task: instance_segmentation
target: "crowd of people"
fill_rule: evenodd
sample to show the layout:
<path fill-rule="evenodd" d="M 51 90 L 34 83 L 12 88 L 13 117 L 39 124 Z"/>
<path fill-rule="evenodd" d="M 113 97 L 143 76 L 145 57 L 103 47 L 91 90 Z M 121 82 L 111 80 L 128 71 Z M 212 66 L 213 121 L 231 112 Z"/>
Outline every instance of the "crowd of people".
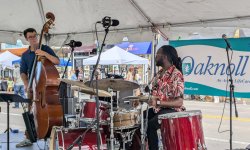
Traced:
<path fill-rule="evenodd" d="M 14 64 L 13 75 L 11 77 L 5 78 L 1 78 L 0 81 L 0 91 L 13 92 L 15 94 L 19 94 L 23 97 L 25 98 L 26 97 L 25 92 L 24 85 L 21 78 L 20 73 L 20 65 L 18 64 Z M 19 103 L 17 102 L 15 102 L 13 108 L 19 108 Z"/>
<path fill-rule="evenodd" d="M 137 67 L 135 67 L 132 65 L 127 68 L 129 69 L 123 69 L 126 70 L 122 72 L 122 74 L 117 70 L 111 71 L 107 71 L 109 72 L 108 74 L 113 74 L 119 76 L 124 79 L 130 81 L 135 82 L 139 84 L 142 84 L 142 78 L 138 70 L 140 69 Z M 87 71 L 82 68 L 84 67 L 78 67 L 75 69 L 71 69 L 68 76 L 68 79 L 76 81 L 86 81 L 90 79 L 89 72 L 88 73 L 87 72 L 88 76 L 87 78 L 85 74 L 86 72 Z M 98 75 L 98 79 L 108 78 L 107 74 L 106 72 L 99 68 L 97 68 Z"/>

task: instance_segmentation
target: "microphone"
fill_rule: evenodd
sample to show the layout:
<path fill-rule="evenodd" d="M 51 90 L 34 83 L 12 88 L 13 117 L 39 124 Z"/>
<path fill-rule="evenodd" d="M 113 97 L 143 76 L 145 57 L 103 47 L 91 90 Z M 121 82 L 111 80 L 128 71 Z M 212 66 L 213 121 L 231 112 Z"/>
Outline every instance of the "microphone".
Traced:
<path fill-rule="evenodd" d="M 71 40 L 70 43 L 64 45 L 67 45 L 71 47 L 78 47 L 82 46 L 82 42 L 78 41 Z"/>
<path fill-rule="evenodd" d="M 118 26 L 119 25 L 119 21 L 115 19 L 111 19 L 111 17 L 106 16 L 101 20 L 103 21 L 99 21 L 96 23 L 101 23 L 105 29 L 106 28 L 107 28 L 111 26 Z"/>
<path fill-rule="evenodd" d="M 231 49 L 231 47 L 229 41 L 228 42 L 226 34 L 223 34 L 222 37 L 226 43 L 227 47 L 227 48 Z"/>

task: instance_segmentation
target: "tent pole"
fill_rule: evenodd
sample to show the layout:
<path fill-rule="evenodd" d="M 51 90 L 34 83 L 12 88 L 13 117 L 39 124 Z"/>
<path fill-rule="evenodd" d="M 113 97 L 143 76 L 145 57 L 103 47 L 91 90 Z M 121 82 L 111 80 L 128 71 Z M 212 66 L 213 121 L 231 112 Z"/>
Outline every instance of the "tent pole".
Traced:
<path fill-rule="evenodd" d="M 156 73 L 155 59 L 156 47 L 158 43 L 157 42 L 157 34 L 155 33 L 153 33 L 152 49 L 151 56 L 151 71 L 150 78 L 152 78 Z"/>

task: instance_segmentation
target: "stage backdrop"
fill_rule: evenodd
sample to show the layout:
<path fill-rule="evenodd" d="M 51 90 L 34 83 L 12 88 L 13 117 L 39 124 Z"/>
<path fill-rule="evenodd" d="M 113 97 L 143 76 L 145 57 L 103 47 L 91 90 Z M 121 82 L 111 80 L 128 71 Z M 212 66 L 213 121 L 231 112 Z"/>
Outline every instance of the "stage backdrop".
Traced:
<path fill-rule="evenodd" d="M 225 49 L 226 45 L 224 39 L 205 39 L 201 40 L 192 40 L 170 41 L 170 45 L 174 46 L 177 49 L 178 53 L 182 59 L 182 65 L 185 82 L 185 94 L 209 95 L 218 96 L 229 96 L 229 74 L 227 58 L 226 50 Z M 250 98 L 250 38 L 240 38 L 236 39 L 227 39 L 231 44 L 233 51 L 230 50 L 229 53 L 231 60 L 230 65 L 232 69 L 232 75 L 235 88 L 235 97 Z"/>

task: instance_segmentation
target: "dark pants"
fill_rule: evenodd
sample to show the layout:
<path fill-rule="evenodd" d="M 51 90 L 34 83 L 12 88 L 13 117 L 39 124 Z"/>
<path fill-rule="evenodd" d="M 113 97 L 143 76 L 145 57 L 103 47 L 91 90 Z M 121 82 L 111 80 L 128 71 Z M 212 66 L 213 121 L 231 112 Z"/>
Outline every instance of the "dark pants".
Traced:
<path fill-rule="evenodd" d="M 156 114 L 152 108 L 151 107 L 148 111 L 148 123 L 147 134 L 149 150 L 157 150 L 159 149 L 158 142 L 158 136 L 157 131 L 160 127 L 160 125 L 158 121 L 158 115 L 163 114 L 175 112 L 177 112 L 173 109 L 165 109 L 167 108 L 162 109 L 157 113 Z"/>

